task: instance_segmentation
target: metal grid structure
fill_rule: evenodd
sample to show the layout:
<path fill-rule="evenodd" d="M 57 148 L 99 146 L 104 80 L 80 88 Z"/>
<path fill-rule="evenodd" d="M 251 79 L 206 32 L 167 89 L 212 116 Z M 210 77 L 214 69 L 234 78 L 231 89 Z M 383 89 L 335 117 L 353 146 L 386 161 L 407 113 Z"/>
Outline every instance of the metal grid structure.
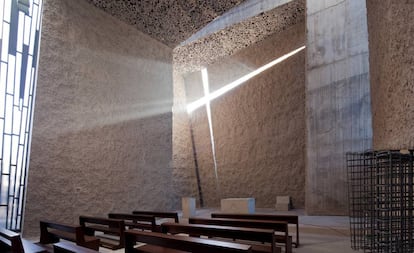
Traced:
<path fill-rule="evenodd" d="M 383 253 L 393 253 L 414 252 L 414 234 L 413 227 L 414 223 L 413 192 L 413 150 L 407 152 L 393 151 L 370 151 L 362 153 L 347 153 L 347 165 L 349 193 L 350 222 L 351 230 L 351 245 L 354 250 L 363 250 L 364 252 Z"/>
<path fill-rule="evenodd" d="M 372 227 L 372 219 L 371 221 L 373 210 L 374 192 L 373 187 L 374 183 L 372 178 L 374 167 L 374 152 L 366 152 L 364 153 L 347 153 L 347 163 L 349 198 L 350 224 L 351 226 L 351 245 L 354 250 L 363 249 L 372 249 L 373 247 L 371 238 L 374 234 Z"/>
<path fill-rule="evenodd" d="M 26 185 L 26 178 L 28 167 L 28 157 L 30 145 L 30 137 L 33 107 L 35 92 L 36 76 L 41 22 L 42 0 L 0 0 L 0 226 L 16 231 L 21 231 Z"/>

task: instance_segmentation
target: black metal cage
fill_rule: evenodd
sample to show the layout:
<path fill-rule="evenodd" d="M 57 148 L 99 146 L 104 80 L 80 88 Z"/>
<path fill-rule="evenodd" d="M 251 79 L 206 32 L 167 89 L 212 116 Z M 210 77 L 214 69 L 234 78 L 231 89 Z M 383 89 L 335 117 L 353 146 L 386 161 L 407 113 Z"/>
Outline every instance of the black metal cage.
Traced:
<path fill-rule="evenodd" d="M 403 152 L 390 150 L 391 151 L 369 151 L 361 153 L 347 153 L 347 166 L 349 197 L 349 205 L 351 236 L 351 245 L 354 250 L 363 250 L 364 252 L 383 253 L 393 253 L 414 252 L 413 237 L 413 197 L 413 150 Z"/>

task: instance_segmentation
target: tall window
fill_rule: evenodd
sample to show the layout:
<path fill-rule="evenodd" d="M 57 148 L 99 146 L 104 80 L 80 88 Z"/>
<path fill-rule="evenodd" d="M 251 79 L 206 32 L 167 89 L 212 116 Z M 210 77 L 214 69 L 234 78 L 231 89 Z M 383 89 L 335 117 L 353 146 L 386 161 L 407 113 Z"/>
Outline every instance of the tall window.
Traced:
<path fill-rule="evenodd" d="M 36 79 L 41 19 L 42 0 L 0 0 L 0 108 L 0 167 L 1 171 L 0 184 L 0 226 L 17 231 L 21 230 L 25 196 L 29 156 L 31 126 Z"/>

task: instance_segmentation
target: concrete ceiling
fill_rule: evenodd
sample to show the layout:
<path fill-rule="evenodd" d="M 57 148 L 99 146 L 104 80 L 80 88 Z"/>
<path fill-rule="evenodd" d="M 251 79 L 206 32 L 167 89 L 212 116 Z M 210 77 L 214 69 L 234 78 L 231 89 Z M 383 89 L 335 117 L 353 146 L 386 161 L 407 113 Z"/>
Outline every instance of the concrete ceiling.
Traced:
<path fill-rule="evenodd" d="M 174 66 L 179 73 L 188 73 L 198 71 L 202 68 L 236 53 L 275 34 L 278 34 L 296 25 L 301 26 L 303 34 L 307 33 L 305 24 L 306 14 L 306 0 L 295 0 L 291 1 L 279 0 L 264 0 L 272 3 L 272 5 L 285 1 L 279 6 L 270 6 L 268 11 L 257 14 L 253 13 L 252 17 L 246 19 L 242 21 L 194 40 L 179 46 L 174 49 Z M 244 8 L 243 13 L 252 13 L 248 8 Z M 223 15 L 224 22 L 232 18 L 227 17 Z M 220 22 L 219 18 L 211 23 Z M 256 6 L 250 6 L 254 11 Z M 242 4 L 234 9 L 244 6 Z"/>
<path fill-rule="evenodd" d="M 131 25 L 135 26 L 137 29 L 145 33 L 171 47 L 174 47 L 191 36 L 214 19 L 230 9 L 243 2 L 245 0 L 86 0 L 99 8 Z"/>

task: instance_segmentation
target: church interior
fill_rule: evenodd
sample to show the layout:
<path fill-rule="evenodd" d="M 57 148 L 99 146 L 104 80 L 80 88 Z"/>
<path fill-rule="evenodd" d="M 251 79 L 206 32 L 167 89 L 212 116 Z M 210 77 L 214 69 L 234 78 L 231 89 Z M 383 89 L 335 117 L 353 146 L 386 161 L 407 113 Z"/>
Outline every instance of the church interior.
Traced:
<path fill-rule="evenodd" d="M 299 253 L 348 252 L 414 252 L 414 1 L 410 0 L 177 0 L 2 0 L 0 4 L 0 87 L 0 251 L 16 253 L 33 252 L 273 252 Z"/>

